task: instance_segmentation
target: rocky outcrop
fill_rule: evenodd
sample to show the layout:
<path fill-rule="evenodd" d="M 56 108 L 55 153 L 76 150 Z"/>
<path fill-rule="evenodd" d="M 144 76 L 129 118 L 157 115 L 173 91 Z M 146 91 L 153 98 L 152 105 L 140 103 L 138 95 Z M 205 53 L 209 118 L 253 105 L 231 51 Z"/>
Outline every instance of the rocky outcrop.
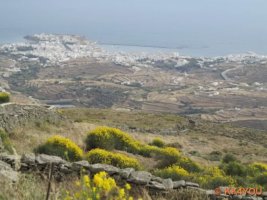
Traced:
<path fill-rule="evenodd" d="M 220 195 L 213 190 L 207 190 L 201 189 L 197 183 L 188 182 L 184 180 L 176 181 L 171 180 L 173 179 L 165 179 L 155 176 L 148 172 L 144 171 L 136 171 L 135 169 L 131 168 L 120 169 L 116 167 L 110 165 L 102 164 L 90 164 L 86 161 L 80 161 L 71 163 L 64 160 L 56 156 L 51 156 L 42 154 L 38 155 L 30 154 L 23 155 L 23 157 L 4 154 L 2 156 L 0 153 L 0 179 L 4 178 L 14 182 L 18 181 L 19 173 L 34 172 L 45 174 L 50 170 L 51 166 L 53 166 L 53 176 L 56 180 L 60 181 L 65 178 L 71 175 L 80 176 L 81 172 L 85 174 L 93 175 L 98 172 L 103 171 L 107 172 L 111 176 L 116 177 L 116 180 L 120 180 L 120 182 L 128 182 L 134 185 L 138 185 L 146 188 L 150 191 L 162 192 L 164 193 L 179 189 L 185 188 L 193 190 L 197 190 L 204 193 L 209 196 L 211 200 L 227 199 L 254 200 L 267 200 L 267 193 L 263 193 L 262 195 L 257 197 L 245 196 L 241 196 L 227 195 L 223 194 L 223 188 L 222 186 L 220 190 L 222 192 Z"/>
<path fill-rule="evenodd" d="M 13 130 L 13 129 L 17 127 L 26 125 L 30 123 L 40 124 L 44 122 L 48 122 L 52 124 L 55 124 L 62 120 L 62 117 L 57 114 L 53 111 L 46 108 L 42 106 L 34 105 L 23 105 L 8 103 L 6 104 L 1 104 L 0 107 L 0 127 L 4 129 L 8 132 Z"/>

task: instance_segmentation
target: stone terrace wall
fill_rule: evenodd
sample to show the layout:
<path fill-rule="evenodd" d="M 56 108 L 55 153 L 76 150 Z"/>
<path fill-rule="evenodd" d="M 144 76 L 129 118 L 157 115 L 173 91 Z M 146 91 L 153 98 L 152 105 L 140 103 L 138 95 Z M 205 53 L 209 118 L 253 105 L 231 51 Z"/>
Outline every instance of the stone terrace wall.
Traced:
<path fill-rule="evenodd" d="M 59 157 L 40 154 L 41 155 L 28 154 L 21 156 L 17 156 L 4 154 L 0 154 L 0 179 L 1 175 L 9 179 L 14 182 L 18 180 L 19 172 L 24 173 L 38 172 L 44 174 L 48 172 L 52 163 L 53 165 L 53 176 L 57 181 L 61 181 L 65 178 L 69 176 L 80 176 L 81 171 L 86 174 L 93 175 L 98 172 L 103 171 L 107 172 L 111 176 L 118 180 L 130 183 L 134 185 L 139 185 L 151 190 L 158 192 L 167 192 L 171 190 L 176 190 L 184 188 L 201 191 L 209 196 L 211 200 L 228 199 L 253 200 L 267 200 L 267 193 L 263 193 L 262 196 L 257 197 L 241 196 L 216 195 L 213 190 L 207 190 L 201 189 L 197 183 L 188 182 L 183 180 L 178 181 L 174 181 L 171 179 L 164 179 L 155 176 L 148 172 L 144 171 L 137 171 L 132 168 L 120 169 L 116 167 L 110 165 L 102 164 L 90 164 L 86 161 L 80 161 L 71 163 L 64 160 Z M 223 191 L 223 188 L 220 189 Z"/>
<path fill-rule="evenodd" d="M 8 132 L 13 130 L 15 128 L 22 126 L 24 126 L 30 123 L 39 123 L 48 122 L 52 124 L 56 124 L 63 120 L 63 117 L 60 116 L 56 113 L 42 106 L 34 105 L 24 105 L 9 103 L 5 103 L 7 104 L 1 104 L 0 107 L 0 127 Z"/>

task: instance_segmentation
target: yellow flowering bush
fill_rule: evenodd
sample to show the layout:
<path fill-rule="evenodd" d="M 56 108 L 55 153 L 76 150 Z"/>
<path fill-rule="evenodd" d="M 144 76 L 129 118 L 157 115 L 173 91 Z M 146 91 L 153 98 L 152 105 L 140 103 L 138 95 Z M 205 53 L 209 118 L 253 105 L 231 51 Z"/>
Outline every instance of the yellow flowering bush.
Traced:
<path fill-rule="evenodd" d="M 138 161 L 134 158 L 129 157 L 125 155 L 119 153 L 115 153 L 111 152 L 101 149 L 94 149 L 90 151 L 85 156 L 88 162 L 92 164 L 97 163 L 108 164 L 121 168 L 126 168 L 131 167 L 137 169 L 141 168 L 140 167 L 140 165 Z"/>
<path fill-rule="evenodd" d="M 63 158 L 64 159 L 68 160 L 73 161 L 81 160 L 83 156 L 83 152 L 81 148 L 77 146 L 74 142 L 67 138 L 57 135 L 50 137 L 46 142 L 45 144 L 39 146 L 36 150 L 37 153 L 43 153 L 45 154 L 58 156 Z"/>
<path fill-rule="evenodd" d="M 154 157 L 161 161 L 160 164 L 161 167 L 166 167 L 176 163 L 180 158 L 180 152 L 176 149 L 171 147 L 161 148 L 156 146 L 148 145 L 143 144 L 136 140 L 126 133 L 120 130 L 115 128 L 105 127 L 99 127 L 87 134 L 86 143 L 87 149 L 89 150 L 97 148 L 109 150 L 113 150 L 114 149 L 126 151 L 128 152 L 142 155 L 146 157 Z"/>
<path fill-rule="evenodd" d="M 172 167 L 168 167 L 164 169 L 156 170 L 155 171 L 155 175 L 156 175 L 163 178 L 171 178 L 173 180 L 179 180 L 186 179 L 186 180 L 188 179 L 190 174 L 189 173 L 188 171 L 179 166 L 170 166 Z"/>
<path fill-rule="evenodd" d="M 251 164 L 248 166 L 248 173 L 253 176 L 253 175 L 264 172 L 267 172 L 267 164 L 258 162 L 255 162 Z"/>
<path fill-rule="evenodd" d="M 94 130 L 88 133 L 86 140 L 86 146 L 88 150 L 95 149 L 93 148 L 98 148 L 110 150 L 115 149 L 120 150 L 124 150 L 128 152 L 136 153 L 139 151 L 141 144 L 126 133 L 120 130 L 115 128 L 105 127 L 99 127 Z"/>
<path fill-rule="evenodd" d="M 100 172 L 95 175 L 94 176 L 92 180 L 90 179 L 88 175 L 83 176 L 80 181 L 75 182 L 76 188 L 76 192 L 74 193 L 67 191 L 64 200 L 118 200 L 134 200 L 132 199 L 134 198 L 129 195 L 129 191 L 131 190 L 131 185 L 127 184 L 123 187 L 118 187 L 114 179 L 108 176 L 109 175 L 105 172 Z"/>

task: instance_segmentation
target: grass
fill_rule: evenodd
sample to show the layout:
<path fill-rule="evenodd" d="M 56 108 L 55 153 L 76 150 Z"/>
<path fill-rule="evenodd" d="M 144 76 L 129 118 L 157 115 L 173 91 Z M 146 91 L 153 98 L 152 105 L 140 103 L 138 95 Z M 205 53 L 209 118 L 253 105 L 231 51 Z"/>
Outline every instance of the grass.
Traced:
<path fill-rule="evenodd" d="M 97 109 L 77 108 L 64 109 L 60 110 L 60 113 L 76 122 L 84 122 L 93 123 L 99 125 L 104 125 L 116 127 L 126 131 L 130 131 L 134 132 L 136 131 L 141 132 L 145 132 L 158 134 L 162 134 L 177 130 L 184 126 L 188 125 L 188 119 L 176 115 L 170 114 L 157 114 L 140 112 L 134 111 L 135 112 L 121 111 L 117 111 L 110 109 Z"/>
<path fill-rule="evenodd" d="M 198 121 L 197 125 L 193 126 L 189 123 L 187 118 L 182 117 L 172 114 L 158 114 L 138 112 L 119 111 L 108 109 L 74 108 L 69 109 L 61 109 L 57 111 L 69 120 L 69 122 L 55 126 L 47 123 L 29 125 L 15 129 L 10 135 L 10 139 L 19 154 L 31 151 L 38 145 L 52 135 L 58 134 L 71 139 L 77 144 L 83 148 L 84 138 L 87 132 L 100 125 L 116 127 L 128 132 L 133 137 L 145 143 L 152 143 L 153 139 L 158 137 L 162 139 L 166 145 L 181 149 L 186 155 L 191 157 L 192 159 L 205 165 L 218 164 L 219 157 L 227 153 L 235 154 L 241 161 L 246 162 L 254 161 L 267 162 L 266 156 L 267 152 L 266 146 L 267 134 L 263 132 L 249 129 L 232 127 L 228 125 L 212 123 L 203 121 Z M 217 157 L 211 153 L 216 150 L 223 153 Z M 240 140 L 242 140 L 242 144 L 246 144 L 246 146 L 240 145 Z M 198 152 L 198 154 L 192 154 L 192 152 Z"/>
<path fill-rule="evenodd" d="M 29 175 L 22 175 L 18 183 L 12 184 L 3 180 L 0 180 L 0 186 L 1 184 L 0 191 L 0 200 L 8 200 L 12 199 L 21 200 L 34 200 L 45 199 L 45 195 L 46 187 L 45 182 L 38 177 L 37 176 Z"/>
<path fill-rule="evenodd" d="M 6 132 L 5 131 L 0 129 L 0 137 L 4 150 L 8 151 L 9 153 L 13 153 L 13 148 L 9 138 Z"/>

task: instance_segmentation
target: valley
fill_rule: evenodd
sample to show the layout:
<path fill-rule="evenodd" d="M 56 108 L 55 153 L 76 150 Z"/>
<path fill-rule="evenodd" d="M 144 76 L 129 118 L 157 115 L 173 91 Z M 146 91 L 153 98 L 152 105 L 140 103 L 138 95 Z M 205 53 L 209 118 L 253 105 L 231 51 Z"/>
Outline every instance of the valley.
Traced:
<path fill-rule="evenodd" d="M 110 108 L 118 110 L 138 110 L 146 112 L 160 112 L 172 113 L 181 115 L 196 116 L 209 121 L 242 124 L 242 122 L 249 121 L 247 126 L 252 128 L 267 129 L 257 125 L 267 120 L 267 56 L 263 56 L 252 53 L 211 58 L 182 56 L 177 53 L 160 53 L 156 54 L 142 53 L 109 52 L 99 46 L 95 43 L 78 36 L 70 35 L 57 35 L 41 34 L 26 37 L 26 41 L 22 43 L 8 44 L 0 46 L 0 60 L 1 88 L 15 94 L 14 98 L 33 103 L 64 107 L 79 107 Z M 23 96 L 23 98 L 16 98 L 16 96 Z"/>

